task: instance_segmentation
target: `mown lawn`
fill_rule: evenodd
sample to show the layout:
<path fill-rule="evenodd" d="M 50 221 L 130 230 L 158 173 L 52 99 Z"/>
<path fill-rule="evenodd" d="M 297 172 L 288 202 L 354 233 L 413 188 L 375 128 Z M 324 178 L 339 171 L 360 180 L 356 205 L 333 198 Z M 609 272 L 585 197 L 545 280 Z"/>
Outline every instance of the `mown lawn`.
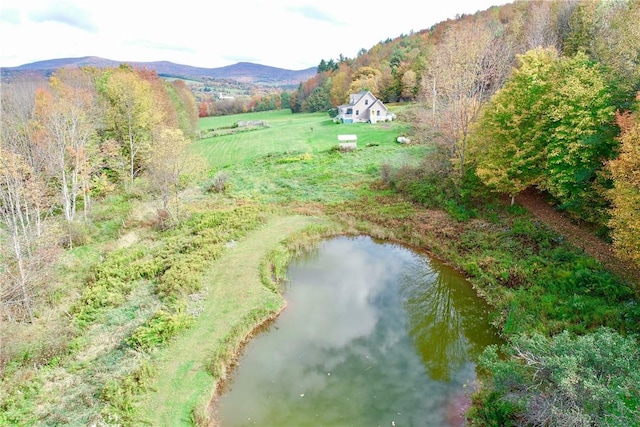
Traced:
<path fill-rule="evenodd" d="M 337 145 L 337 135 L 342 134 L 356 134 L 358 138 L 358 146 L 376 145 L 383 146 L 397 145 L 396 138 L 407 131 L 407 125 L 399 122 L 371 124 L 361 123 L 349 125 L 335 124 L 326 113 L 300 114 L 293 115 L 288 109 L 275 111 L 206 118 L 201 119 L 198 127 L 202 130 L 229 127 L 240 121 L 261 120 L 267 123 L 269 127 L 259 127 L 254 130 L 244 131 L 238 128 L 238 133 L 202 139 L 192 145 L 193 151 L 205 157 L 213 170 L 218 170 L 252 161 L 263 156 L 286 153 L 295 154 L 323 152 Z"/>

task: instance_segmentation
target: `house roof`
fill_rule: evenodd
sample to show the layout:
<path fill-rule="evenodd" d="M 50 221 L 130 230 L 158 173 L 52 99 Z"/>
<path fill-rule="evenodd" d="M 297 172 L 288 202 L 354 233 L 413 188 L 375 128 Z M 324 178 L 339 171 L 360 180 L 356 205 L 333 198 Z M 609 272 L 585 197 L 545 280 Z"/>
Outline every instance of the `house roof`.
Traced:
<path fill-rule="evenodd" d="M 350 103 L 342 106 L 351 106 L 355 105 L 367 94 L 371 94 L 371 98 L 372 97 L 377 101 L 379 101 L 379 99 L 369 91 L 367 90 L 368 91 L 363 91 L 356 93 L 354 93 L 350 94 Z"/>
<path fill-rule="evenodd" d="M 381 105 L 383 108 L 387 109 L 387 108 L 384 104 L 380 99 L 376 99 L 376 101 L 370 106 L 372 107 L 377 104 Z"/>

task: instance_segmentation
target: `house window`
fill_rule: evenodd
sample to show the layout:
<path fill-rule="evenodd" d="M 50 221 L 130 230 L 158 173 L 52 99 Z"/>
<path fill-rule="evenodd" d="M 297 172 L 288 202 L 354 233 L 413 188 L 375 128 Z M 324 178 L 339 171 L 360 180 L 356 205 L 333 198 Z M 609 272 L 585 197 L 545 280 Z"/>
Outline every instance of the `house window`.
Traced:
<path fill-rule="evenodd" d="M 365 100 L 365 105 L 368 105 L 368 99 Z"/>
<path fill-rule="evenodd" d="M 377 116 L 380 116 L 380 110 L 377 110 L 376 113 Z"/>
<path fill-rule="evenodd" d="M 349 107 L 346 111 L 347 116 L 348 115 L 351 115 L 353 112 L 354 111 L 350 108 Z"/>
<path fill-rule="evenodd" d="M 356 110 L 356 113 L 355 113 L 357 117 L 359 114 L 359 110 Z"/>

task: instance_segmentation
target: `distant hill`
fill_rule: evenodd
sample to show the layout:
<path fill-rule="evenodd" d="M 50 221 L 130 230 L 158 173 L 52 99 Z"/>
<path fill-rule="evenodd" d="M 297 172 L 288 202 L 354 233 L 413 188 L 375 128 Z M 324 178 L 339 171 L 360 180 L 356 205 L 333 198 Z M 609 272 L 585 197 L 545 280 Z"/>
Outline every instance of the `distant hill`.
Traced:
<path fill-rule="evenodd" d="M 174 63 L 167 61 L 145 62 L 120 61 L 90 56 L 89 57 L 52 59 L 25 64 L 17 67 L 2 67 L 0 71 L 3 79 L 10 79 L 28 73 L 35 73 L 44 76 L 48 76 L 57 69 L 65 67 L 77 67 L 90 66 L 101 68 L 116 67 L 123 63 L 139 68 L 153 69 L 160 75 L 169 77 L 198 78 L 207 77 L 217 79 L 228 79 L 256 85 L 277 86 L 289 86 L 296 85 L 307 80 L 316 74 L 316 67 L 300 70 L 290 70 L 246 62 L 240 62 L 233 65 L 216 68 L 204 68 Z"/>

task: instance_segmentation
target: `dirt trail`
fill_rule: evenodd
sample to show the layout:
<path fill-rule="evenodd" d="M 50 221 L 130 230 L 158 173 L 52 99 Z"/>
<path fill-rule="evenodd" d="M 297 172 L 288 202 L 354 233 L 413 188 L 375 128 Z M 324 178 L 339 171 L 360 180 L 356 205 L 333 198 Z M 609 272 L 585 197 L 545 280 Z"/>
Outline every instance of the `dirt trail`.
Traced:
<path fill-rule="evenodd" d="M 563 236 L 570 242 L 601 262 L 604 267 L 626 280 L 631 284 L 635 284 L 637 290 L 640 283 L 640 266 L 621 259 L 615 254 L 611 245 L 603 241 L 589 231 L 572 222 L 544 201 L 543 195 L 531 188 L 516 197 L 516 202 L 523 206 L 535 216 L 546 224 L 553 230 Z"/>

